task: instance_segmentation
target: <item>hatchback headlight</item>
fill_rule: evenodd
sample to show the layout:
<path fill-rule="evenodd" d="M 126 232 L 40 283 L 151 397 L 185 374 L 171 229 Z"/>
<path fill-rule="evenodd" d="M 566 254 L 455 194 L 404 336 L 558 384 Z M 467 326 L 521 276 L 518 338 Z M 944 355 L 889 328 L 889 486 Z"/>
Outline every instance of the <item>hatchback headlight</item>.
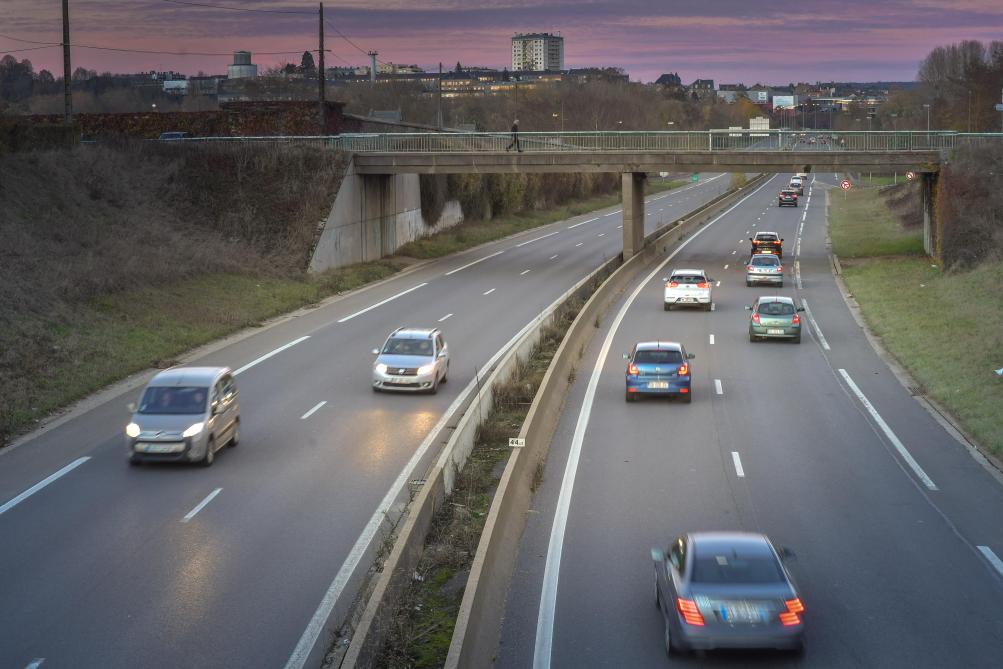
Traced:
<path fill-rule="evenodd" d="M 375 365 L 375 370 L 376 372 L 381 374 L 385 374 L 387 370 L 387 365 L 382 363 L 379 363 Z"/>
<path fill-rule="evenodd" d="M 418 368 L 417 373 L 419 375 L 424 375 L 432 373 L 434 371 L 435 367 L 434 363 L 429 363 L 431 364 L 424 365 Z"/>
<path fill-rule="evenodd" d="M 140 427 L 135 422 L 131 422 L 126 426 L 125 431 L 128 437 L 132 438 L 136 438 L 140 435 L 141 431 Z"/>
<path fill-rule="evenodd" d="M 204 422 L 199 422 L 192 425 L 183 432 L 182 435 L 183 438 L 187 438 L 194 437 L 201 433 L 204 428 Z"/>

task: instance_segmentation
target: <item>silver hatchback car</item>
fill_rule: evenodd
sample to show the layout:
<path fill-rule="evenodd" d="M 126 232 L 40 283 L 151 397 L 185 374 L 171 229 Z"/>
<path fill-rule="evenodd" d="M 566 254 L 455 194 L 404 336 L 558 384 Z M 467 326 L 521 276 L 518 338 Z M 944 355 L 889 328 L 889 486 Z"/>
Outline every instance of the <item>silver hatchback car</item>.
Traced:
<path fill-rule="evenodd" d="M 133 413 L 132 419 L 125 429 L 130 464 L 139 464 L 146 461 L 198 462 L 204 466 L 213 465 L 216 451 L 225 446 L 237 446 L 240 438 L 240 414 L 237 388 L 231 369 L 224 367 L 176 367 L 158 373 L 149 383 L 140 397 L 138 405 L 130 403 L 129 408 Z"/>
<path fill-rule="evenodd" d="M 765 283 L 777 286 L 782 287 L 784 281 L 783 266 L 779 257 L 773 254 L 758 254 L 751 257 L 746 268 L 746 285 L 750 287 L 756 284 Z"/>
<path fill-rule="evenodd" d="M 371 351 L 377 358 L 373 361 L 372 384 L 373 391 L 390 390 L 436 393 L 439 385 L 447 381 L 450 360 L 448 347 L 439 329 L 401 327 L 391 333 L 382 348 Z"/>

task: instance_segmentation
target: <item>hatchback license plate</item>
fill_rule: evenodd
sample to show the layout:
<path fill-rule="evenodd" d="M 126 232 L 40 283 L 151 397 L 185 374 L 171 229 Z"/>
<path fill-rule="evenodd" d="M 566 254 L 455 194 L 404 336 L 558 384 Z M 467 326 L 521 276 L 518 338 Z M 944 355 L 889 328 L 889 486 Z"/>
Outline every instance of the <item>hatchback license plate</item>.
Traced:
<path fill-rule="evenodd" d="M 772 335 L 782 335 L 786 332 L 782 329 L 767 329 L 767 334 Z"/>
<path fill-rule="evenodd" d="M 668 389 L 668 382 L 664 381 L 652 381 L 648 383 L 648 389 Z"/>

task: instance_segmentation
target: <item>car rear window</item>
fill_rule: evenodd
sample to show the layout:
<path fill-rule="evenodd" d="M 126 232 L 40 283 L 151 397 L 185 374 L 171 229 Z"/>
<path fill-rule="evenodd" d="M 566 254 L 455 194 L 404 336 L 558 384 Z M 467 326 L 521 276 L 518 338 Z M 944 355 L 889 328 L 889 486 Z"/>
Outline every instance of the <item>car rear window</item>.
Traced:
<path fill-rule="evenodd" d="M 770 235 L 766 236 L 757 236 L 756 239 L 757 242 L 774 243 L 778 241 L 778 238 L 775 236 Z"/>
<path fill-rule="evenodd" d="M 205 411 L 208 389 L 204 387 L 148 387 L 143 394 L 138 410 L 139 414 L 164 415 L 181 415 L 200 414 Z"/>
<path fill-rule="evenodd" d="M 752 257 L 752 266 L 775 266 L 779 264 L 779 262 L 777 258 L 773 256 L 769 255 L 764 256 L 761 255 Z"/>
<path fill-rule="evenodd" d="M 680 351 L 670 350 L 641 350 L 636 352 L 633 361 L 636 364 L 665 364 L 678 363 L 682 362 L 682 357 Z"/>
<path fill-rule="evenodd" d="M 428 339 L 400 338 L 392 338 L 387 341 L 382 353 L 396 355 L 433 356 L 433 351 L 432 341 Z"/>
<path fill-rule="evenodd" d="M 691 581 L 695 583 L 716 584 L 759 584 L 783 582 L 784 578 L 778 563 L 772 556 L 738 556 L 733 552 L 718 555 L 696 556 L 694 563 Z"/>
<path fill-rule="evenodd" d="M 795 313 L 795 310 L 793 305 L 789 303 L 779 302 L 767 302 L 759 304 L 758 313 L 765 315 L 781 316 L 782 315 L 791 315 Z"/>
<path fill-rule="evenodd" d="M 707 281 L 704 276 L 696 275 L 673 275 L 670 280 L 678 283 L 689 284 L 693 284 L 702 283 Z"/>

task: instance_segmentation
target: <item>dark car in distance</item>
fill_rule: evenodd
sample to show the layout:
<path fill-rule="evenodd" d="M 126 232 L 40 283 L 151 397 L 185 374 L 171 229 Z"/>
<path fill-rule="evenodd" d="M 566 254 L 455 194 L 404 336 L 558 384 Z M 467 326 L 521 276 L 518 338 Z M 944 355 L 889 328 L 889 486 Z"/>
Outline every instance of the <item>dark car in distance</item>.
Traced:
<path fill-rule="evenodd" d="M 785 206 L 791 206 L 798 207 L 798 195 L 793 189 L 784 189 L 779 192 L 778 199 L 778 206 L 782 207 Z"/>

